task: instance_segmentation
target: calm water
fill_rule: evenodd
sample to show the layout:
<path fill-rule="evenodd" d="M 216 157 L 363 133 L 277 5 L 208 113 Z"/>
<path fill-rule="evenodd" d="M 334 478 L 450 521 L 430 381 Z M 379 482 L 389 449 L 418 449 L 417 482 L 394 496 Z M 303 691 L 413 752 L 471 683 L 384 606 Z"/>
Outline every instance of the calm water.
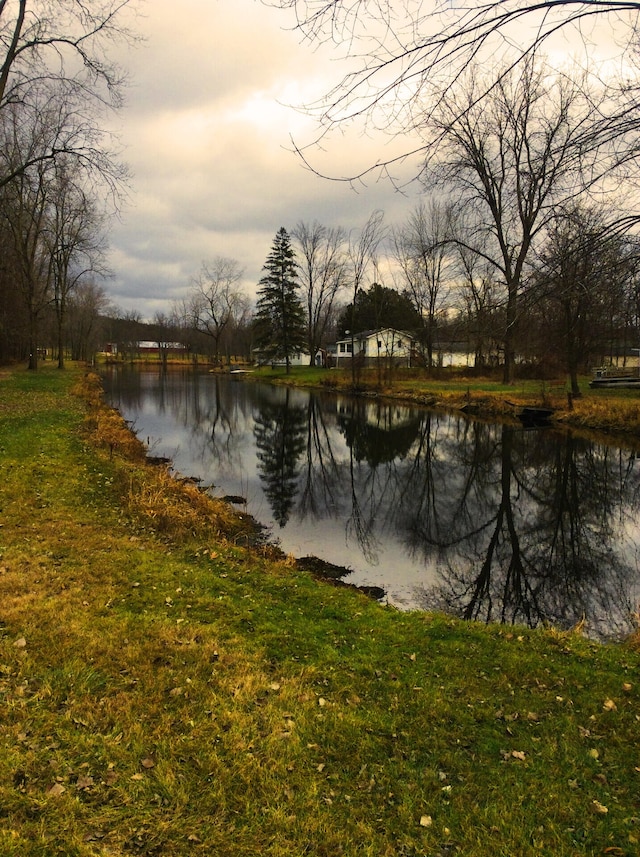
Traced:
<path fill-rule="evenodd" d="M 528 431 L 500 424 L 488 425 L 415 407 L 272 386 L 206 374 L 113 369 L 103 376 L 107 397 L 149 445 L 152 454 L 170 457 L 178 474 L 199 477 L 215 496 L 236 495 L 246 498 L 246 510 L 266 526 L 285 551 L 298 556 L 314 555 L 352 570 L 344 582 L 384 587 L 386 601 L 402 608 L 437 608 L 462 617 L 536 625 L 545 621 L 568 628 L 585 616 L 593 636 L 613 636 L 630 630 L 640 597 L 638 509 L 640 505 L 640 474 L 635 452 L 548 430 Z"/>

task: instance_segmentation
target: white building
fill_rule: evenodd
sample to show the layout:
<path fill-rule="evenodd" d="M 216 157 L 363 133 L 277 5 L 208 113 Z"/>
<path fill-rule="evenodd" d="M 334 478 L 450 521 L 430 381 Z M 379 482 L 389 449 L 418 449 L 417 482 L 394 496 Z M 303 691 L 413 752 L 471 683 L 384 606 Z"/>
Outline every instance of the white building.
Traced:
<path fill-rule="evenodd" d="M 352 346 L 354 354 L 367 362 L 371 362 L 378 359 L 391 359 L 402 365 L 410 366 L 412 352 L 415 342 L 410 334 L 390 328 L 385 328 L 377 330 L 360 332 L 336 342 L 336 365 L 340 366 L 341 361 L 352 358 Z"/>

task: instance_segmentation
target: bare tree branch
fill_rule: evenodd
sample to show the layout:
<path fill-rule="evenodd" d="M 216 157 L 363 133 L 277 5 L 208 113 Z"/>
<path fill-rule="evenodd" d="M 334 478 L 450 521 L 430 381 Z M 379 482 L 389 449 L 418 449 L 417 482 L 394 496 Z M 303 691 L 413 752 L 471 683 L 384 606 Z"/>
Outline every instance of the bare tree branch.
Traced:
<path fill-rule="evenodd" d="M 462 5 L 422 0 L 331 0 L 262 0 L 265 4 L 295 12 L 295 26 L 309 42 L 331 42 L 339 47 L 350 69 L 317 101 L 302 108 L 318 120 L 318 137 L 305 146 L 296 141 L 295 149 L 308 167 L 321 174 L 309 152 L 334 130 L 354 124 L 400 137 L 403 143 L 390 157 L 386 156 L 341 179 L 353 182 L 369 177 L 386 177 L 397 183 L 397 170 L 408 161 L 421 163 L 430 148 L 419 136 L 425 115 L 447 103 L 457 88 L 457 81 L 472 62 L 481 62 L 486 72 L 483 86 L 478 88 L 474 97 L 481 103 L 519 63 L 553 46 L 553 39 L 562 38 L 561 50 L 568 53 L 565 41 L 571 39 L 571 52 L 582 46 L 585 62 L 590 62 L 595 51 L 616 48 L 626 80 L 610 89 L 611 105 L 590 128 L 592 143 L 602 145 L 605 140 L 619 145 L 619 162 L 629 162 L 635 157 L 626 147 L 630 133 L 636 133 L 640 124 L 637 89 L 630 83 L 635 75 L 639 0 L 546 0 L 532 4 L 516 0 L 472 0 Z"/>

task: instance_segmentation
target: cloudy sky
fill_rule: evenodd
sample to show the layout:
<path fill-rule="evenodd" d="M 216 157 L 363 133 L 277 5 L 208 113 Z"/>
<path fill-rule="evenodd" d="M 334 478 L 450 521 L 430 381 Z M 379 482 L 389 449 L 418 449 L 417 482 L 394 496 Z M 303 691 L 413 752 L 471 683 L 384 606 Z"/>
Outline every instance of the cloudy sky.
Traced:
<path fill-rule="evenodd" d="M 404 197 L 384 183 L 372 181 L 355 191 L 346 183 L 323 179 L 308 171 L 291 149 L 291 135 L 302 144 L 312 140 L 317 126 L 293 106 L 309 102 L 345 73 L 337 54 L 301 43 L 300 34 L 288 29 L 294 21 L 288 13 L 267 8 L 255 0 L 145 0 L 135 27 L 145 41 L 122 57 L 130 75 L 126 108 L 117 116 L 125 160 L 133 173 L 131 197 L 110 235 L 110 261 L 115 277 L 106 284 L 112 302 L 124 311 L 134 309 L 150 320 L 156 311 L 169 311 L 171 301 L 185 295 L 202 262 L 219 255 L 236 259 L 245 270 L 246 289 L 253 293 L 276 232 L 282 225 L 290 231 L 300 220 L 351 229 L 361 227 L 374 209 L 382 208 L 388 222 L 399 222 L 416 202 L 415 196 Z M 326 151 L 313 154 L 315 167 L 337 176 L 350 174 L 389 154 L 388 138 L 334 137 Z"/>

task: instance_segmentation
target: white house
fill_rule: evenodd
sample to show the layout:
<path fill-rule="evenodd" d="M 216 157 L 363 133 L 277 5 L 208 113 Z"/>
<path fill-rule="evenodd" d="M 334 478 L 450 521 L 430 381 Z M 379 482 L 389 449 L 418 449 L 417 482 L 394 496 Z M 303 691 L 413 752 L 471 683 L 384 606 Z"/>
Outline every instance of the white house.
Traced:
<path fill-rule="evenodd" d="M 285 359 L 280 357 L 276 358 L 267 356 L 262 350 L 257 348 L 253 350 L 254 360 L 260 365 L 264 365 L 271 364 L 273 368 L 287 365 Z M 310 366 L 310 356 L 308 352 L 301 351 L 290 354 L 289 361 L 289 366 Z"/>
<path fill-rule="evenodd" d="M 399 364 L 410 366 L 411 362 L 411 356 L 415 341 L 408 333 L 390 328 L 383 328 L 378 330 L 366 331 L 361 332 L 337 341 L 335 358 L 337 367 L 343 361 L 352 357 L 352 345 L 354 354 L 363 358 L 367 363 L 381 358 L 394 360 Z"/>

